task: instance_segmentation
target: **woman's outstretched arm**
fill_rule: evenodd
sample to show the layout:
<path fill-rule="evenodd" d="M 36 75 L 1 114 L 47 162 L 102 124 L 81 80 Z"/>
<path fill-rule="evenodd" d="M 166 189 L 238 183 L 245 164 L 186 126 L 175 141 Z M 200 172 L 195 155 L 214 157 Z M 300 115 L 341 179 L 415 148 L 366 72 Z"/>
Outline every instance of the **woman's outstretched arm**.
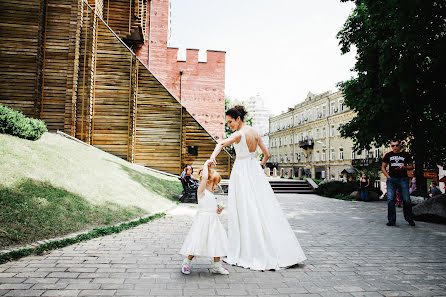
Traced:
<path fill-rule="evenodd" d="M 264 157 L 260 164 L 262 167 L 265 166 L 265 165 L 267 161 L 270 157 L 269 151 L 268 150 L 263 142 L 261 137 L 259 135 L 259 146 L 262 151 L 264 155 Z"/>
<path fill-rule="evenodd" d="M 216 164 L 216 158 L 223 148 L 228 146 L 234 143 L 235 142 L 240 141 L 241 137 L 240 131 L 239 133 L 238 131 L 234 133 L 228 138 L 223 140 L 218 143 L 217 144 L 212 154 L 211 155 L 210 159 L 215 166 Z"/>

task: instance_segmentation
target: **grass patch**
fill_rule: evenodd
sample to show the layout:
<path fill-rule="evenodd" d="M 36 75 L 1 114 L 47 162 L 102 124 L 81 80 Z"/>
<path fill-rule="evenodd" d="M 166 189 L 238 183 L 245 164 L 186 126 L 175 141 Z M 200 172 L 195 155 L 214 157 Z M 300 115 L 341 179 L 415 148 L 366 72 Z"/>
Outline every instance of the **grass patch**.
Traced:
<path fill-rule="evenodd" d="M 69 238 L 50 242 L 42 244 L 34 248 L 27 249 L 23 249 L 2 254 L 0 254 L 0 264 L 10 261 L 14 260 L 31 255 L 39 255 L 47 251 L 52 250 L 70 245 L 95 238 L 115 233 L 119 233 L 123 231 L 137 226 L 148 222 L 157 218 L 165 217 L 165 213 L 160 213 L 151 216 L 127 223 L 123 223 L 117 226 L 103 227 L 95 229 L 87 233 L 77 235 L 73 238 Z"/>
<path fill-rule="evenodd" d="M 28 244 L 40 240 L 60 236 L 94 227 L 113 224 L 131 219 L 146 214 L 143 209 L 136 207 L 124 207 L 108 201 L 97 205 L 91 203 L 82 197 L 59 187 L 55 187 L 49 183 L 26 179 L 12 187 L 0 186 L 0 249 L 8 246 Z"/>
<path fill-rule="evenodd" d="M 138 183 L 145 188 L 154 192 L 161 196 L 165 197 L 173 201 L 178 201 L 178 197 L 182 194 L 182 186 L 180 181 L 176 182 L 169 180 L 161 179 L 151 175 L 145 174 L 133 169 L 123 165 L 121 165 L 121 169 L 127 173 L 130 178 L 134 181 Z"/>

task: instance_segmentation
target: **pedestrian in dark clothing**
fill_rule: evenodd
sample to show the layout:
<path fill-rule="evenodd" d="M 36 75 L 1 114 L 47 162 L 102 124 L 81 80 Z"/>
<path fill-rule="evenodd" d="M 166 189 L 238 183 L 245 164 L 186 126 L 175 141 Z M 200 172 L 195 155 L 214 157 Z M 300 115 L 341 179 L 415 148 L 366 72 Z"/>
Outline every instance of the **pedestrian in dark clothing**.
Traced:
<path fill-rule="evenodd" d="M 368 201 L 368 188 L 370 184 L 370 180 L 367 177 L 365 173 L 363 173 L 361 177 L 359 182 L 360 186 L 360 191 L 359 189 L 361 200 L 364 201 Z"/>
<path fill-rule="evenodd" d="M 413 218 L 412 207 L 409 192 L 409 179 L 406 171 L 413 169 L 413 160 L 409 153 L 401 150 L 400 141 L 396 140 L 391 142 L 391 151 L 385 154 L 382 164 L 382 172 L 387 178 L 386 182 L 387 186 L 387 191 L 388 219 L 387 226 L 395 226 L 396 222 L 396 214 L 395 203 L 396 189 L 400 189 L 403 202 L 404 219 L 412 226 L 416 226 Z M 388 172 L 387 170 L 387 166 L 389 166 Z"/>

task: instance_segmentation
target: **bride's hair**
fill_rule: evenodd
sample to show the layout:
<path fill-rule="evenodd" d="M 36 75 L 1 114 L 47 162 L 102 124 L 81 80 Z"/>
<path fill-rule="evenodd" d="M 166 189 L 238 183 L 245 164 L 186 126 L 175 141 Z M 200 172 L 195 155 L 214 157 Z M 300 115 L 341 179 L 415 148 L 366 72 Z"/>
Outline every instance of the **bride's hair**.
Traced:
<path fill-rule="evenodd" d="M 210 180 L 213 184 L 217 184 L 220 183 L 221 179 L 221 177 L 219 173 L 215 170 L 211 169 L 209 169 L 208 174 L 209 174 L 208 179 L 209 182 Z M 200 174 L 200 183 L 202 178 Z"/>
<path fill-rule="evenodd" d="M 244 107 L 240 105 L 237 105 L 231 108 L 226 111 L 226 115 L 228 115 L 235 119 L 237 119 L 239 116 L 242 122 L 244 120 L 244 116 L 248 113 L 247 112 Z"/>

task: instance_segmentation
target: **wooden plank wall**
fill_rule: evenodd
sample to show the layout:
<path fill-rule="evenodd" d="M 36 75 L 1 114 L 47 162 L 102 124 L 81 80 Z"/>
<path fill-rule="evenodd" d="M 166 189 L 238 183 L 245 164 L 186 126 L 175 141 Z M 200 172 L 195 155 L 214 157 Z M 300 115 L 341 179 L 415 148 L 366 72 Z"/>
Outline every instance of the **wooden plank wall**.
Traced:
<path fill-rule="evenodd" d="M 213 151 L 216 143 L 212 141 L 209 141 L 209 135 L 205 129 L 187 112 L 184 116 L 183 123 L 183 138 L 182 149 L 183 157 L 182 164 L 191 164 L 195 168 L 201 168 L 205 161 L 209 158 Z M 216 159 L 217 163 L 217 167 L 215 168 L 223 177 L 228 177 L 230 173 L 230 156 L 224 152 L 221 152 Z M 188 147 L 195 146 L 198 148 L 198 156 L 193 156 L 188 153 Z"/>
<path fill-rule="evenodd" d="M 137 0 L 103 0 L 103 19 L 112 29 L 120 38 L 124 38 L 128 34 L 129 34 L 132 26 L 136 21 L 134 14 L 135 13 L 134 4 Z M 131 23 L 129 26 L 129 17 L 131 19 Z"/>
<path fill-rule="evenodd" d="M 39 47 L 39 27 L 41 12 L 41 0 L 9 0 L 7 1 L 0 1 L 0 78 L 0 103 L 12 108 L 20 111 L 29 116 L 36 116 L 35 98 L 38 87 L 38 73 L 37 64 L 39 59 L 38 55 Z"/>
<path fill-rule="evenodd" d="M 93 30 L 92 30 L 95 21 L 94 16 L 90 9 L 84 4 L 83 11 L 82 24 L 80 36 L 80 44 L 79 71 L 76 104 L 76 122 L 75 137 L 85 142 L 89 136 L 90 108 L 90 91 L 92 87 L 92 71 L 91 73 L 93 58 L 92 60 L 93 48 Z"/>
<path fill-rule="evenodd" d="M 99 20 L 97 28 L 96 63 L 95 69 L 94 78 L 93 111 L 91 144 L 99 148 L 112 153 L 122 158 L 127 159 L 130 114 L 129 105 L 131 98 L 131 92 L 130 88 L 131 82 L 132 53 L 126 49 L 110 31 L 103 22 Z"/>
<path fill-rule="evenodd" d="M 138 59 L 139 74 L 138 81 L 138 90 L 136 116 L 135 148 L 134 157 L 135 163 L 178 174 L 180 167 L 180 124 L 181 106 L 155 78 Z M 159 162 L 160 158 L 164 161 Z"/>
<path fill-rule="evenodd" d="M 70 71 L 70 66 L 73 61 L 69 61 L 70 39 L 70 27 L 71 11 L 73 7 L 72 1 L 66 0 L 48 0 L 44 46 L 43 79 L 42 99 L 41 104 L 42 112 L 41 117 L 45 122 L 49 130 L 59 130 L 64 131 L 65 109 L 66 100 L 70 101 L 72 97 L 67 94 L 67 81 L 72 81 L 72 71 Z"/>

